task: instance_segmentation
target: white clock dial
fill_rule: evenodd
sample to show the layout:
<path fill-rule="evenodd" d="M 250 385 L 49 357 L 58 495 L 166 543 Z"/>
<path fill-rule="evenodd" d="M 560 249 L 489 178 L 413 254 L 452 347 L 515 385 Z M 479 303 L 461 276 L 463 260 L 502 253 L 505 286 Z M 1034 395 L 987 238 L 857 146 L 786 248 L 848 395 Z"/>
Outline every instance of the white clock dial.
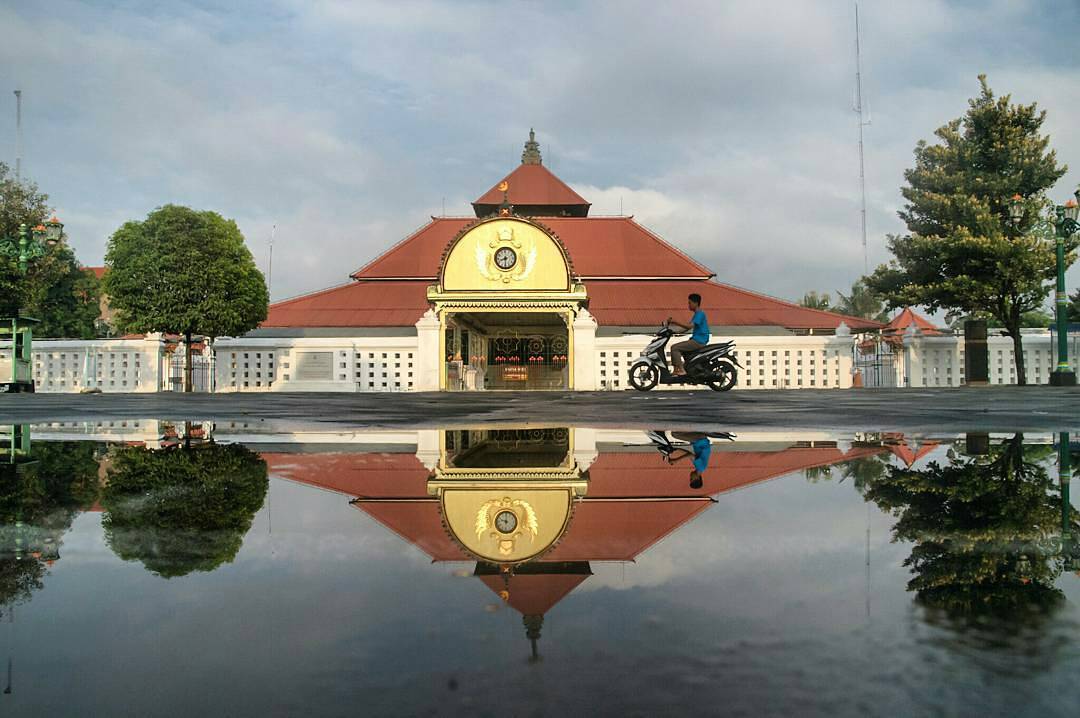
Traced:
<path fill-rule="evenodd" d="M 504 534 L 510 534 L 517 528 L 517 516 L 511 511 L 505 510 L 499 512 L 495 517 L 495 526 L 497 530 Z"/>
<path fill-rule="evenodd" d="M 509 270 L 516 264 L 517 256 L 514 250 L 509 247 L 502 247 L 496 251 L 494 258 L 496 266 L 503 270 Z"/>

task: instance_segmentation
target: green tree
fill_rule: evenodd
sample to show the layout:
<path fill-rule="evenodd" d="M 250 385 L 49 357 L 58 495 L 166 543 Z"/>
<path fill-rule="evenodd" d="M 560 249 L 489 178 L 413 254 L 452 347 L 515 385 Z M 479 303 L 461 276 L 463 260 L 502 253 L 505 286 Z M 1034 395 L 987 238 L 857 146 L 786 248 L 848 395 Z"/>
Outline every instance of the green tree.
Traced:
<path fill-rule="evenodd" d="M 907 184 L 901 191 L 907 202 L 900 214 L 911 234 L 888 237 L 894 260 L 878 268 L 868 280 L 868 288 L 882 295 L 890 307 L 920 306 L 997 319 L 1013 341 L 1018 383 L 1026 383 L 1021 334 L 1022 316 L 1042 306 L 1055 276 L 1055 253 L 1045 238 L 1046 228 L 1042 218 L 1049 205 L 1045 194 L 1067 170 L 1048 147 L 1049 138 L 1039 134 L 1046 115 L 1034 105 L 1012 105 L 1008 95 L 997 98 L 980 75 L 981 94 L 970 101 L 967 113 L 935 131 L 940 143 L 930 145 L 920 140 L 915 150 L 915 166 L 904 173 Z M 1024 199 L 1027 212 L 1018 227 L 1009 220 L 1010 198 L 1018 194 Z"/>
<path fill-rule="evenodd" d="M 825 293 L 819 295 L 815 290 L 806 293 L 799 303 L 799 305 L 804 307 L 821 310 L 828 311 L 832 309 L 830 295 Z"/>
<path fill-rule="evenodd" d="M 1080 322 L 1080 289 L 1079 289 L 1070 296 L 1070 302 L 1068 305 L 1068 317 L 1070 322 Z"/>
<path fill-rule="evenodd" d="M 893 539 L 914 544 L 905 565 L 913 572 L 907 588 L 915 593 L 920 604 L 944 611 L 950 618 L 976 622 L 987 616 L 999 616 L 1018 623 L 1037 619 L 1062 603 L 1064 594 L 1053 585 L 1063 568 L 1063 558 L 1043 550 L 1048 533 L 1054 533 L 1061 525 L 1063 504 L 1044 463 L 1050 454 L 1042 447 L 1026 447 L 1020 434 L 992 448 L 989 457 L 957 456 L 947 464 L 932 462 L 922 470 L 889 466 L 880 477 L 871 477 L 863 486 L 863 496 L 898 518 L 893 527 Z M 1070 522 L 1073 533 L 1080 527 L 1073 512 Z"/>
<path fill-rule="evenodd" d="M 849 295 L 838 291 L 836 293 L 840 301 L 832 310 L 847 315 L 884 323 L 888 322 L 890 318 L 882 297 L 871 289 L 867 284 L 867 278 L 863 277 L 855 282 L 852 286 Z"/>
<path fill-rule="evenodd" d="M 118 329 L 128 332 L 163 332 L 184 335 L 187 354 L 184 391 L 191 391 L 191 346 L 193 334 L 214 337 L 239 335 L 256 327 L 267 315 L 268 293 L 263 275 L 259 271 L 236 223 L 212 211 L 199 211 L 176 205 L 166 205 L 151 212 L 144 221 L 128 221 L 114 233 L 108 243 L 104 288 L 116 313 Z"/>
<path fill-rule="evenodd" d="M 258 454 L 241 445 L 211 445 L 153 451 L 140 447 L 120 447 L 113 450 L 102 503 L 107 512 L 103 520 L 106 542 L 121 559 L 139 561 L 152 573 L 167 578 L 182 576 L 195 571 L 212 571 L 222 564 L 233 560 L 250 528 L 254 515 L 262 506 L 268 487 L 267 466 Z"/>
<path fill-rule="evenodd" d="M 32 592 L 41 588 L 50 563 L 59 557 L 63 536 L 70 528 L 75 516 L 95 502 L 99 492 L 97 446 L 89 442 L 51 442 L 33 444 L 32 462 L 6 466 L 0 476 L 0 617 L 5 608 L 29 600 Z"/>
<path fill-rule="evenodd" d="M 41 320 L 41 324 L 35 327 L 35 335 L 45 337 L 91 338 L 95 336 L 95 323 L 99 316 L 99 289 L 96 277 L 82 268 L 63 236 L 60 242 L 46 247 L 44 255 L 29 262 L 26 277 L 20 275 L 16 259 L 0 255 L 0 316 L 11 316 L 19 312 Z M 32 182 L 16 182 L 6 165 L 0 162 L 0 238 L 18 239 L 19 225 L 34 227 L 43 223 L 51 212 L 46 195 Z"/>

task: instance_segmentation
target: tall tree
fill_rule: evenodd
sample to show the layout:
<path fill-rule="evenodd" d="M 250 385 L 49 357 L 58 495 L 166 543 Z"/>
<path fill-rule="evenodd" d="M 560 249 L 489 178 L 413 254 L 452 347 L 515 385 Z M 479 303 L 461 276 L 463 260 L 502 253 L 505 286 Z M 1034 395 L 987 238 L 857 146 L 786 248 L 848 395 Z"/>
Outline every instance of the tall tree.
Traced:
<path fill-rule="evenodd" d="M 231 562 L 240 548 L 257 511 L 262 507 L 268 487 L 267 464 L 258 454 L 238 444 L 222 445 L 210 444 L 191 448 L 175 448 L 153 451 L 140 446 L 115 448 L 112 452 L 107 484 L 102 495 L 102 503 L 107 512 L 103 520 L 107 543 L 121 559 L 140 561 L 149 571 L 166 578 L 182 576 L 195 571 L 211 572 L 223 563 Z"/>
<path fill-rule="evenodd" d="M 996 318 L 1013 341 L 1018 383 L 1026 383 L 1021 331 L 1023 314 L 1041 307 L 1055 275 L 1055 252 L 1044 239 L 1045 227 L 1041 218 L 1049 203 L 1045 194 L 1067 170 L 1048 147 L 1049 137 L 1039 134 L 1046 115 L 1034 105 L 1013 105 L 1008 95 L 997 98 L 980 75 L 981 95 L 969 101 L 968 113 L 936 130 L 937 145 L 920 141 L 915 150 L 915 166 L 904 173 L 907 184 L 901 191 L 907 202 L 900 214 L 911 234 L 888 237 L 894 260 L 879 267 L 867 281 L 869 288 L 885 297 L 890 307 L 921 305 L 947 311 Z M 1014 226 L 1009 217 L 1010 198 L 1019 193 L 1027 209 L 1022 223 Z"/>
<path fill-rule="evenodd" d="M 1080 322 L 1080 288 L 1075 293 L 1070 296 L 1070 302 L 1068 306 L 1068 316 L 1070 322 Z"/>
<path fill-rule="evenodd" d="M 943 609 L 951 618 L 976 621 L 989 615 L 1003 616 L 1019 624 L 1037 619 L 1063 602 L 1063 594 L 1053 583 L 1065 567 L 1065 557 L 1048 548 L 1047 536 L 1059 531 L 1065 514 L 1073 536 L 1080 527 L 1070 506 L 1066 507 L 1047 469 L 1047 447 L 1025 445 L 1021 434 L 992 447 L 986 459 L 958 456 L 946 463 L 932 462 L 922 470 L 889 466 L 882 476 L 873 477 L 862 486 L 863 497 L 897 517 L 893 530 L 894 540 L 913 543 L 910 557 L 903 563 L 913 572 L 908 587 L 923 605 Z"/>
<path fill-rule="evenodd" d="M 828 311 L 832 308 L 830 296 L 827 292 L 819 295 L 816 291 L 812 290 L 805 294 L 803 298 L 800 300 L 799 305 L 804 307 Z"/>
<path fill-rule="evenodd" d="M 867 284 L 867 278 L 863 277 L 855 282 L 852 286 L 849 295 L 838 291 L 836 293 L 840 300 L 832 310 L 848 315 L 885 323 L 889 321 L 889 313 L 886 309 L 882 297 L 871 289 Z"/>
<path fill-rule="evenodd" d="M 0 255 L 0 316 L 10 316 L 20 313 L 42 320 L 35 328 L 35 335 L 45 337 L 90 338 L 95 337 L 95 323 L 99 316 L 99 289 L 97 279 L 80 266 L 64 235 L 58 243 L 45 247 L 44 255 L 29 262 L 27 275 L 21 276 L 15 258 Z M 35 227 L 45 222 L 51 211 L 47 196 L 32 182 L 16 182 L 6 165 L 0 162 L 0 238 L 8 238 L 17 242 L 20 224 Z"/>
<path fill-rule="evenodd" d="M 183 206 L 166 205 L 151 212 L 144 221 L 128 221 L 114 233 L 108 244 L 104 285 L 121 331 L 177 333 L 185 337 L 186 352 L 185 391 L 191 391 L 191 344 L 193 335 L 234 336 L 255 328 L 267 316 L 268 292 L 263 275 L 259 271 L 236 223 L 212 211 L 197 211 Z"/>

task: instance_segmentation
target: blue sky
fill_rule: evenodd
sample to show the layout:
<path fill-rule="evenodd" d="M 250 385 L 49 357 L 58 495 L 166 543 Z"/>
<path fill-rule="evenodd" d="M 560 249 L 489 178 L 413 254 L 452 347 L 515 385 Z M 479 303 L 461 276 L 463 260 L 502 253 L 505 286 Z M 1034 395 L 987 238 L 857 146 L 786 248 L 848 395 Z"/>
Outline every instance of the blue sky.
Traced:
<path fill-rule="evenodd" d="M 272 289 L 275 300 L 334 284 L 437 213 L 467 214 L 470 202 L 516 165 L 529 128 L 535 126 L 546 164 L 594 204 L 595 214 L 616 214 L 620 208 L 716 270 L 720 280 L 794 300 L 806 291 L 845 288 L 861 274 L 854 80 L 854 3 L 843 0 L 749 2 L 336 2 L 292 0 L 144 3 L 7 0 L 0 7 L 0 161 L 14 163 L 14 88 L 24 90 L 24 172 L 51 195 L 83 263 L 100 264 L 108 237 L 119 225 L 169 201 L 215 210 L 237 220 L 264 269 L 271 226 L 277 224 Z M 866 133 L 870 265 L 886 260 L 885 234 L 902 231 L 899 188 L 916 142 L 964 111 L 984 71 L 995 91 L 1043 107 L 1058 159 L 1073 166 L 1053 195 L 1062 202 L 1080 181 L 1080 139 L 1068 120 L 1080 115 L 1080 53 L 1062 37 L 1080 32 L 1080 5 L 1071 0 L 958 2 L 866 0 L 860 4 L 864 54 L 864 92 L 873 120 Z"/>

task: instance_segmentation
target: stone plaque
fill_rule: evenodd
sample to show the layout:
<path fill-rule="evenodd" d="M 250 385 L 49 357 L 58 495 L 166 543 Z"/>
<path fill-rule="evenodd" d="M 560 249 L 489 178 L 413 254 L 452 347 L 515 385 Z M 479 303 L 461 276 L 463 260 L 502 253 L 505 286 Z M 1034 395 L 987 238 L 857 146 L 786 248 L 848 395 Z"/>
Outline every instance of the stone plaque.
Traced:
<path fill-rule="evenodd" d="M 294 374 L 295 380 L 302 381 L 333 381 L 333 352 L 301 352 L 296 355 L 296 366 Z"/>

